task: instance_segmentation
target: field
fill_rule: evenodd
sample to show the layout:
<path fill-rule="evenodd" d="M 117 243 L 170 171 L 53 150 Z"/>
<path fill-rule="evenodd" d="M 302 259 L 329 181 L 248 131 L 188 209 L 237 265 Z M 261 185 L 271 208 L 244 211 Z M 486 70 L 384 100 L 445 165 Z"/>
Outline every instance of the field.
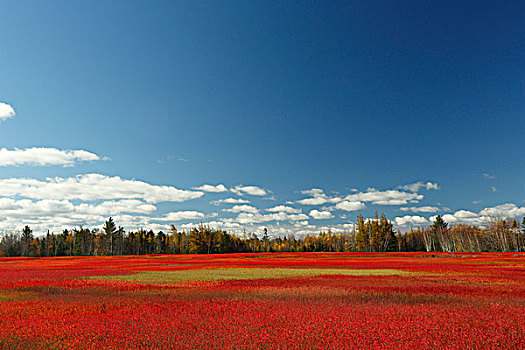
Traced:
<path fill-rule="evenodd" d="M 0 258 L 0 348 L 13 349 L 362 349 L 525 349 L 525 255 L 508 253 L 454 254 L 401 253 L 397 254 L 291 253 L 287 254 L 259 254 L 93 257 L 33 258 Z"/>

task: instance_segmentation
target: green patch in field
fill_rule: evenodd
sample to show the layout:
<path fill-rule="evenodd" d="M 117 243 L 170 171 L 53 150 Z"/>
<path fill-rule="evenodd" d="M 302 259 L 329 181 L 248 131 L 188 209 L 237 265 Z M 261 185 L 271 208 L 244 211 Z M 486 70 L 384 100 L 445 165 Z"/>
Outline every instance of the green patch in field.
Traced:
<path fill-rule="evenodd" d="M 32 299 L 35 297 L 35 293 L 30 292 L 10 291 L 0 291 L 0 302 L 20 301 Z"/>
<path fill-rule="evenodd" d="M 369 270 L 359 269 L 303 269 L 281 268 L 212 268 L 208 269 L 197 269 L 170 271 L 143 271 L 129 275 L 90 277 L 90 279 L 131 281 L 136 282 L 159 284 L 173 283 L 187 281 L 213 281 L 236 280 L 263 279 L 272 279 L 302 277 L 311 277 L 325 275 L 367 276 L 375 275 L 379 276 L 396 275 L 404 276 L 410 274 L 409 272 L 391 269 L 373 269 Z"/>

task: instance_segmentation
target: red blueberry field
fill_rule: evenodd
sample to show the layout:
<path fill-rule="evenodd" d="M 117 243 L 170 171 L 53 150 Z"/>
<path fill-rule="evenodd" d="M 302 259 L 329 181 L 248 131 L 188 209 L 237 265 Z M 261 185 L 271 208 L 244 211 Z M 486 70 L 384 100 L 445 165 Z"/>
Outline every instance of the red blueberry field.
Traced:
<path fill-rule="evenodd" d="M 402 253 L 382 254 L 332 253 L 285 253 L 279 254 L 169 255 L 103 257 L 0 258 L 0 348 L 5 349 L 525 349 L 525 254 L 503 253 L 459 254 Z"/>

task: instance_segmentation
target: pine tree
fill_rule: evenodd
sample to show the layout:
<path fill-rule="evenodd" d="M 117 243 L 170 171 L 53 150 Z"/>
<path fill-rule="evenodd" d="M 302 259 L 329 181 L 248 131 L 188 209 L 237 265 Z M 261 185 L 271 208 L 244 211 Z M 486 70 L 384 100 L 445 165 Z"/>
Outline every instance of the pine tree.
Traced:
<path fill-rule="evenodd" d="M 103 229 L 104 232 L 106 236 L 105 238 L 106 238 L 109 244 L 109 249 L 110 255 L 114 255 L 114 236 L 117 229 L 112 217 L 110 217 L 105 223 Z"/>
<path fill-rule="evenodd" d="M 370 249 L 370 241 L 369 234 L 362 215 L 358 215 L 357 220 L 357 233 L 355 239 L 355 247 L 357 251 L 369 251 Z"/>
<path fill-rule="evenodd" d="M 435 219 L 432 227 L 436 230 L 445 229 L 447 228 L 448 224 L 448 223 L 444 221 L 442 217 L 439 215 L 437 215 L 436 219 Z"/>
<path fill-rule="evenodd" d="M 22 243 L 21 248 L 21 252 L 22 256 L 28 256 L 29 254 L 29 246 L 30 244 L 33 240 L 33 233 L 32 229 L 28 226 L 27 225 L 23 228 L 22 232 L 21 243 Z"/>

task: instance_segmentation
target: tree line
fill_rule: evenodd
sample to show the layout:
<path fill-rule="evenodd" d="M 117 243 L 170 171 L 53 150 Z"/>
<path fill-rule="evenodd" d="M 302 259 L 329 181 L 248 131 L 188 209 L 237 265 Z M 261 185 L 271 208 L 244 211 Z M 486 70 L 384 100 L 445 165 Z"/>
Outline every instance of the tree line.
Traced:
<path fill-rule="evenodd" d="M 163 254 L 209 254 L 263 252 L 379 252 L 403 251 L 452 252 L 507 251 L 525 251 L 525 217 L 521 225 L 516 219 L 494 219 L 487 227 L 481 228 L 476 226 L 461 224 L 450 226 L 438 215 L 432 226 L 415 228 L 403 233 L 395 231 L 392 222 L 383 214 L 379 217 L 377 213 L 374 218 L 365 220 L 363 216 L 359 215 L 354 229 L 348 232 L 337 233 L 330 231 L 297 237 L 293 235 L 281 237 L 270 237 L 266 228 L 261 238 L 254 233 L 238 235 L 201 224 L 188 231 L 179 231 L 173 224 L 168 232 L 147 230 L 142 229 L 128 232 L 117 226 L 110 216 L 101 229 L 77 228 L 64 230 L 60 233 L 48 233 L 36 238 L 28 225 L 20 232 L 10 232 L 2 234 L 0 238 L 0 256 L 29 256 L 34 257 L 67 256 L 128 255 Z"/>

